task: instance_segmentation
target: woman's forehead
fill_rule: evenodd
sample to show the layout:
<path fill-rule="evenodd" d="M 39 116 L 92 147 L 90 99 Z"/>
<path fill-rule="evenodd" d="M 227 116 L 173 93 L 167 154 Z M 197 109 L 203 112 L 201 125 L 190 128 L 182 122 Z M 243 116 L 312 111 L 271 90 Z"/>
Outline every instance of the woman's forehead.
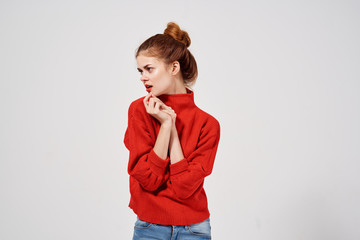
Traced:
<path fill-rule="evenodd" d="M 149 56 L 141 55 L 140 55 L 136 58 L 138 65 L 138 67 L 143 67 L 149 64 L 151 64 L 158 65 L 162 63 L 158 58 Z"/>

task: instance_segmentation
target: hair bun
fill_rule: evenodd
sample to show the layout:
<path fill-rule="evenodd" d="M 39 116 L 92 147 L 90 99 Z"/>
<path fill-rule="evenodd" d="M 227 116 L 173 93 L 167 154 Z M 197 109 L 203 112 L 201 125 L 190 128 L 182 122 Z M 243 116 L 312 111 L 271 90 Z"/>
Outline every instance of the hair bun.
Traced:
<path fill-rule="evenodd" d="M 173 22 L 169 22 L 167 25 L 167 27 L 164 31 L 164 35 L 165 34 L 172 36 L 175 40 L 182 42 L 186 47 L 189 47 L 191 43 L 190 37 L 189 36 L 187 32 L 180 29 L 179 25 Z"/>

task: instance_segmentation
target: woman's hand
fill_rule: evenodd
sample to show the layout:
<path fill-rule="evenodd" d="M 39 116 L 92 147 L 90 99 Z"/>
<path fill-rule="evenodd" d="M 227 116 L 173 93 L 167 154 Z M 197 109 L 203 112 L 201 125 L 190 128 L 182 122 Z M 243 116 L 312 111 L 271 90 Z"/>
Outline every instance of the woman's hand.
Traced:
<path fill-rule="evenodd" d="M 157 119 L 160 123 L 160 124 L 167 123 L 171 123 L 175 122 L 176 116 L 175 112 L 171 108 L 167 106 L 158 98 L 151 93 L 150 93 L 144 98 L 143 102 L 147 112 L 152 116 Z"/>
<path fill-rule="evenodd" d="M 175 127 L 176 117 L 177 116 L 175 112 L 171 107 L 167 106 L 164 103 L 165 108 L 161 111 L 163 111 L 170 115 L 171 117 L 172 123 L 172 127 Z"/>

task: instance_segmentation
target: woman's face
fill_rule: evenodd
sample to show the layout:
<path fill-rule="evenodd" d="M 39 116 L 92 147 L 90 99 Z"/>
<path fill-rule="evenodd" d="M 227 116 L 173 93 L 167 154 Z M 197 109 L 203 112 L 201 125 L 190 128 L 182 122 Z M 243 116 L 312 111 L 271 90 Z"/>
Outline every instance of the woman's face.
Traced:
<path fill-rule="evenodd" d="M 136 58 L 137 64 L 137 68 L 141 75 L 140 79 L 143 83 L 147 92 L 152 92 L 155 96 L 159 96 L 163 94 L 168 94 L 174 86 L 174 81 L 171 74 L 171 68 L 162 61 L 154 57 L 149 57 L 141 54 Z M 145 87 L 150 86 L 149 89 Z"/>

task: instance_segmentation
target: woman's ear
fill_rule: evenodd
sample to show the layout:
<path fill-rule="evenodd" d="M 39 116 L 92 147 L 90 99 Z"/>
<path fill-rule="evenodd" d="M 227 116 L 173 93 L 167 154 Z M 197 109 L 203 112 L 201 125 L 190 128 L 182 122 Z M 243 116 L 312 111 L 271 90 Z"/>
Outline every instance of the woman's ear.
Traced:
<path fill-rule="evenodd" d="M 180 63 L 177 61 L 175 61 L 171 63 L 170 66 L 170 71 L 172 75 L 176 75 L 180 70 Z"/>

